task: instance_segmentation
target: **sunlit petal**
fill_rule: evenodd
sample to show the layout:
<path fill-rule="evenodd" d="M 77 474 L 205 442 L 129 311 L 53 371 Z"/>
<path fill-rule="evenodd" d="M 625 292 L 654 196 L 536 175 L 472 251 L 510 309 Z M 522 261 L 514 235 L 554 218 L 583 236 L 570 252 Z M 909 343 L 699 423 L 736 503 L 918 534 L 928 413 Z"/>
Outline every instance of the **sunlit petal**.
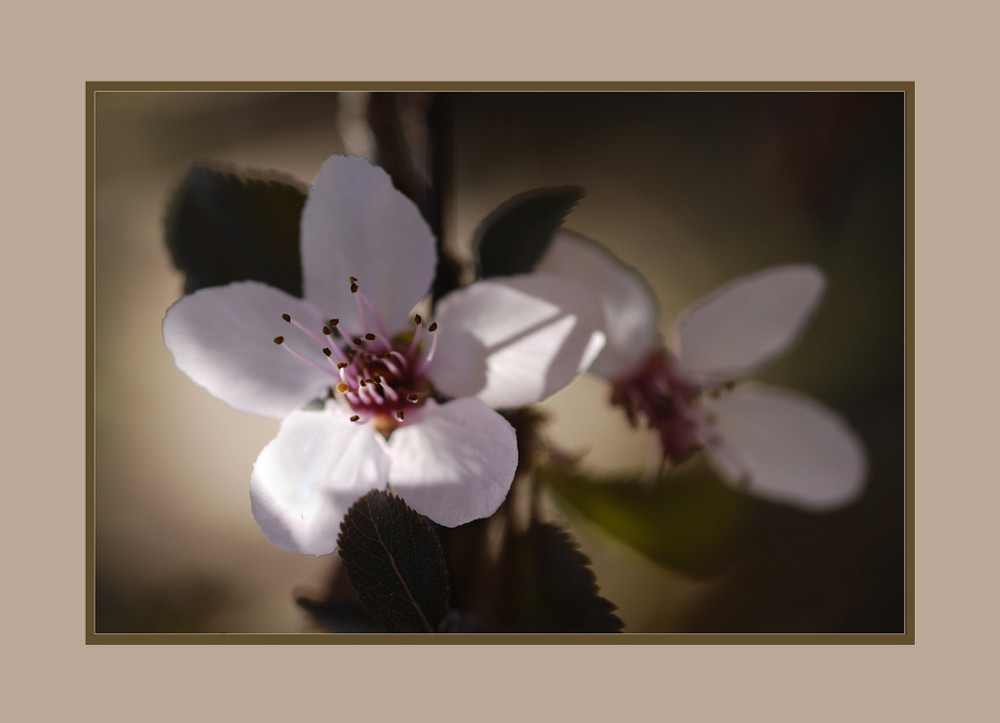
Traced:
<path fill-rule="evenodd" d="M 274 338 L 283 335 L 317 360 L 323 360 L 320 346 L 282 320 L 282 314 L 289 314 L 306 325 L 318 329 L 323 326 L 318 314 L 310 304 L 262 283 L 249 281 L 202 289 L 182 298 L 170 307 L 163 322 L 164 340 L 178 368 L 215 396 L 238 410 L 280 418 L 301 407 L 313 398 L 321 395 L 331 380 L 329 376 L 305 363 L 274 343 Z"/>
<path fill-rule="evenodd" d="M 475 396 L 495 408 L 519 407 L 539 401 L 559 390 L 593 362 L 605 340 L 601 330 L 603 318 L 596 297 L 581 284 L 561 277 L 539 274 L 481 281 L 451 293 L 440 302 L 436 314 L 440 337 L 436 358 L 427 371 L 439 391 L 455 397 Z"/>
<path fill-rule="evenodd" d="M 477 399 L 465 398 L 438 405 L 431 401 L 408 416 L 407 423 L 395 430 L 388 441 L 393 460 L 389 478 L 393 488 L 411 507 L 440 524 L 452 527 L 491 515 L 504 500 L 508 492 L 517 466 L 518 457 L 515 431 L 504 418 Z"/>
<path fill-rule="evenodd" d="M 276 438 L 264 448 L 255 463 L 251 479 L 251 502 L 254 516 L 270 542 L 284 549 L 318 556 L 331 553 L 335 548 L 341 520 L 353 502 L 370 490 L 385 487 L 390 465 L 385 441 L 372 427 L 348 422 L 346 415 L 321 411 L 303 411 L 294 413 L 285 419 Z"/>

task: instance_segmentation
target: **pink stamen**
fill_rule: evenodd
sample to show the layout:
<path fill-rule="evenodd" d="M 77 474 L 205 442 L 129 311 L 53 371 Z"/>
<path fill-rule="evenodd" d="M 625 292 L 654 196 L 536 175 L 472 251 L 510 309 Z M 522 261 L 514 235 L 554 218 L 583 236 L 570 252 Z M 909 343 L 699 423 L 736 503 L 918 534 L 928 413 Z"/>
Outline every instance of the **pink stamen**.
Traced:
<path fill-rule="evenodd" d="M 274 342 L 282 347 L 291 354 L 307 364 L 324 373 L 336 377 L 335 372 L 327 366 L 325 366 L 314 360 L 307 357 L 303 354 L 286 343 L 284 341 L 283 337 L 277 337 Z"/>
<path fill-rule="evenodd" d="M 359 397 L 364 401 L 380 405 L 384 405 L 385 401 L 373 388 L 372 385 L 359 386 L 358 393 Z"/>
<path fill-rule="evenodd" d="M 285 322 L 291 324 L 306 334 L 315 341 L 322 345 L 325 343 L 322 337 L 321 337 L 315 332 L 294 318 L 287 314 L 283 314 L 282 317 Z"/>
<path fill-rule="evenodd" d="M 400 352 L 393 350 L 392 349 L 389 353 L 391 356 L 398 359 L 401 365 L 404 370 L 409 368 L 409 364 L 407 358 L 403 356 Z M 400 372 L 398 370 L 393 373 L 399 374 Z M 388 358 L 386 361 L 388 362 Z"/>
<path fill-rule="evenodd" d="M 392 402 L 396 402 L 399 400 L 399 396 L 397 392 L 388 384 L 384 381 L 380 382 L 380 387 L 386 395 Z"/>
<path fill-rule="evenodd" d="M 348 360 L 337 339 L 333 334 L 331 329 L 331 333 L 324 335 L 325 339 L 329 344 L 329 347 L 336 353 L 339 360 L 346 363 Z M 324 331 L 329 328 L 330 327 L 324 327 Z"/>
<path fill-rule="evenodd" d="M 438 339 L 438 335 L 435 333 L 437 329 L 437 325 L 436 322 L 431 324 L 428 330 L 431 333 L 432 337 L 431 345 L 427 355 L 417 366 L 416 372 L 421 375 L 428 365 L 433 360 L 435 353 Z"/>
<path fill-rule="evenodd" d="M 364 293 L 359 290 L 355 295 L 368 309 L 374 318 L 379 331 L 384 338 L 389 338 L 389 334 L 385 325 L 379 313 L 368 299 Z M 367 323 L 366 321 L 362 324 L 367 328 Z M 362 314 L 363 321 L 365 317 Z"/>
<path fill-rule="evenodd" d="M 323 352 L 330 366 L 338 370 L 338 372 L 343 379 L 342 369 L 338 366 L 344 362 L 337 362 L 333 357 L 332 351 L 328 348 L 324 347 Z"/>
<path fill-rule="evenodd" d="M 362 300 L 365 296 L 360 293 L 357 278 L 352 276 L 350 279 L 351 286 L 350 287 L 352 293 L 355 297 L 358 313 L 362 328 L 368 328 L 369 326 L 367 315 L 365 311 L 365 306 Z"/>
<path fill-rule="evenodd" d="M 401 373 L 399 368 L 390 360 L 390 353 L 385 353 L 381 358 L 382 363 L 387 369 L 391 373 L 395 376 L 400 376 Z"/>
<path fill-rule="evenodd" d="M 422 329 L 422 318 L 417 314 L 414 319 L 416 327 L 414 331 L 413 337 L 409 346 L 406 356 L 412 358 L 413 355 L 418 346 Z"/>

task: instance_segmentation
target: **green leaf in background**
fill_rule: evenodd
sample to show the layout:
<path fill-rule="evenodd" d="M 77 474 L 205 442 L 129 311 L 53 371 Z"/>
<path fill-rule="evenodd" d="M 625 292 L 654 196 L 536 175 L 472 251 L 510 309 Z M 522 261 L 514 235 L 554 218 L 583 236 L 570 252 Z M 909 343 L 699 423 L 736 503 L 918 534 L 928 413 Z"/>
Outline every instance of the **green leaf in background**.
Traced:
<path fill-rule="evenodd" d="M 204 287 L 224 285 L 234 281 L 257 280 L 301 297 L 302 289 L 299 237 L 300 218 L 306 195 L 306 188 L 292 179 L 277 173 L 252 174 L 200 164 L 194 164 L 172 197 L 165 220 L 165 239 L 175 266 L 185 274 L 184 292 L 189 293 Z"/>
<path fill-rule="evenodd" d="M 549 465 L 538 469 L 538 479 L 545 483 L 565 502 L 611 534 L 658 563 L 694 577 L 708 577 L 722 572 L 737 554 L 742 531 L 749 522 L 754 503 L 750 499 L 722 483 L 703 463 L 692 460 L 679 468 L 668 471 L 653 483 L 632 479 L 594 479 L 574 469 Z"/>
<path fill-rule="evenodd" d="M 474 234 L 473 245 L 477 262 L 477 277 L 481 278 L 529 273 L 542 257 L 553 237 L 567 215 L 584 194 L 581 188 L 572 186 L 536 189 L 520 194 L 503 203 L 483 220 Z"/>
<path fill-rule="evenodd" d="M 448 573 L 440 541 L 430 523 L 396 496 L 382 490 L 373 490 L 353 504 L 342 523 L 338 541 L 339 551 L 350 583 L 368 614 L 387 632 L 435 632 L 448 609 L 449 593 Z"/>

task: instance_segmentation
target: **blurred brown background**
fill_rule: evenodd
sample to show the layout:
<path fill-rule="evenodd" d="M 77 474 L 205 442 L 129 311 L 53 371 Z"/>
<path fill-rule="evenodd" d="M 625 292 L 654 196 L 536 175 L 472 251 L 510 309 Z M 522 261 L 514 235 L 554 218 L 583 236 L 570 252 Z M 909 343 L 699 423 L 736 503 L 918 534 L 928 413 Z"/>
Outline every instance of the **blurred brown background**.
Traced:
<path fill-rule="evenodd" d="M 664 332 L 679 309 L 737 275 L 778 263 L 810 261 L 824 269 L 831 281 L 826 302 L 796 349 L 767 368 L 760 378 L 817 396 L 846 416 L 866 441 L 871 469 L 868 492 L 856 505 L 832 515 L 809 516 L 782 509 L 761 511 L 738 564 L 721 577 L 697 581 L 658 566 L 567 511 L 561 510 L 594 567 L 603 594 L 617 605 L 627 631 L 820 631 L 901 632 L 904 624 L 904 171 L 903 98 L 902 93 L 449 93 L 445 99 L 451 178 L 443 229 L 448 247 L 467 260 L 469 238 L 480 219 L 501 201 L 528 188 L 573 183 L 588 192 L 566 224 L 612 247 L 625 261 L 641 268 L 660 299 Z M 308 183 L 331 152 L 372 152 L 361 93 L 101 92 L 95 102 L 96 433 L 95 522 L 96 631 L 101 632 L 272 632 L 312 630 L 312 621 L 293 603 L 293 588 L 321 583 L 331 562 L 289 553 L 269 545 L 249 513 L 248 479 L 253 460 L 277 430 L 278 422 L 235 412 L 176 371 L 159 333 L 164 310 L 181 294 L 182 280 L 164 248 L 162 220 L 169 197 L 194 160 L 209 160 L 283 171 Z M 604 472 L 641 469 L 653 449 L 647 435 L 629 430 L 621 414 L 606 405 L 606 387 L 584 377 L 544 404 L 553 418 L 547 434 L 561 447 L 584 454 L 588 468 Z M 401 107 L 418 114 L 422 97 L 400 97 Z"/>

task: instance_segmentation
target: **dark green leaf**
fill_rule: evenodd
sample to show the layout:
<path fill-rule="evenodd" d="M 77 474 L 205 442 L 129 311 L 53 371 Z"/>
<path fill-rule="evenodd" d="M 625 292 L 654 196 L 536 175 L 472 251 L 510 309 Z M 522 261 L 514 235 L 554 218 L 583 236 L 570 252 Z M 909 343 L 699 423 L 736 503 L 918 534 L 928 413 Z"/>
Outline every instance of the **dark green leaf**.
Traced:
<path fill-rule="evenodd" d="M 434 632 L 448 610 L 449 591 L 448 575 L 441 545 L 434 530 L 425 518 L 407 506 L 400 498 L 380 490 L 373 490 L 352 505 L 341 525 L 338 541 L 339 551 L 350 583 L 368 614 L 387 632 Z"/>
<path fill-rule="evenodd" d="M 567 532 L 547 523 L 535 523 L 525 533 L 514 538 L 510 551 L 511 565 L 508 569 L 514 573 L 510 590 L 521 629 L 531 632 L 618 632 L 624 624 L 614 613 L 616 606 L 601 596 L 589 560 L 579 549 Z"/>
<path fill-rule="evenodd" d="M 652 484 L 633 479 L 596 480 L 573 470 L 549 466 L 539 470 L 539 477 L 582 514 L 637 550 L 661 564 L 693 576 L 709 576 L 723 571 L 738 551 L 741 534 L 749 520 L 753 505 L 752 500 L 725 485 L 703 464 L 692 460 L 676 470 L 668 472 Z"/>
<path fill-rule="evenodd" d="M 536 189 L 520 194 L 502 204 L 485 218 L 474 235 L 473 244 L 477 260 L 477 276 L 481 278 L 529 273 L 542 257 L 555 234 L 572 208 L 584 195 L 583 189 L 575 186 Z"/>
<path fill-rule="evenodd" d="M 449 561 L 456 571 L 458 609 L 451 610 L 442 629 L 448 632 L 469 632 L 590 633 L 619 632 L 624 623 L 614 612 L 616 606 L 601 596 L 589 560 L 566 532 L 548 523 L 532 522 L 526 530 L 520 532 L 507 525 L 501 554 L 498 558 L 485 553 L 489 520 L 477 522 L 447 531 L 450 551 Z"/>
<path fill-rule="evenodd" d="M 284 290 L 296 296 L 301 296 L 302 290 L 299 232 L 301 213 L 306 197 L 306 189 L 293 180 L 275 173 L 252 175 L 195 163 L 175 193 L 165 219 L 166 243 L 176 267 L 185 274 L 185 294 L 204 287 L 224 285 L 234 281 L 256 280 Z"/>

